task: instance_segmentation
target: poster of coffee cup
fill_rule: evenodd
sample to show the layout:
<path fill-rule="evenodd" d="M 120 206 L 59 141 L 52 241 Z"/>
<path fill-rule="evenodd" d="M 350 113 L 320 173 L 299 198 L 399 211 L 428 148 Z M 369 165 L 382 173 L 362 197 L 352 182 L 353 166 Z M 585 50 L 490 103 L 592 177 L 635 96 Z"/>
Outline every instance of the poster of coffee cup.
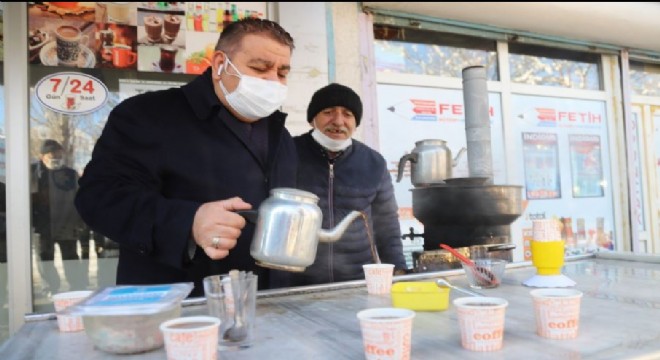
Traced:
<path fill-rule="evenodd" d="M 29 45 L 30 53 L 34 55 L 33 62 L 40 63 L 47 66 L 61 66 L 83 68 L 92 68 L 96 66 L 96 58 L 94 53 L 89 47 L 93 45 L 94 33 L 94 28 L 91 23 L 69 22 L 61 22 L 50 22 L 46 25 L 32 29 L 33 39 L 28 36 L 28 45 L 31 41 L 35 42 L 33 46 Z M 36 61 L 37 51 L 39 61 Z"/>
<path fill-rule="evenodd" d="M 96 23 L 110 23 L 137 26 L 137 4 L 134 2 L 96 2 Z"/>
<path fill-rule="evenodd" d="M 95 50 L 100 63 L 98 67 L 124 69 L 137 69 L 137 28 L 134 26 L 123 25 L 108 23 L 97 23 Z"/>
<path fill-rule="evenodd" d="M 93 68 L 96 64 L 96 59 L 93 51 L 95 34 L 96 29 L 93 21 L 94 17 L 89 15 L 94 13 L 94 3 L 31 3 L 28 8 L 28 54 L 30 63 L 51 66 L 60 66 L 84 68 Z M 56 12 L 51 10 L 55 7 L 61 10 Z"/>
<path fill-rule="evenodd" d="M 187 32 L 186 35 L 185 62 L 185 67 L 184 72 L 187 74 L 202 74 L 212 63 L 216 44 L 219 37 L 218 33 Z"/>
<path fill-rule="evenodd" d="M 155 12 L 147 11 L 138 11 L 138 43 L 148 45 L 170 44 L 180 47 L 185 47 L 185 23 L 183 15 L 173 13 Z"/>
<path fill-rule="evenodd" d="M 138 71 L 151 72 L 176 73 L 184 73 L 185 57 L 185 51 L 183 48 L 177 47 L 171 44 L 163 44 L 159 45 L 138 45 Z"/>

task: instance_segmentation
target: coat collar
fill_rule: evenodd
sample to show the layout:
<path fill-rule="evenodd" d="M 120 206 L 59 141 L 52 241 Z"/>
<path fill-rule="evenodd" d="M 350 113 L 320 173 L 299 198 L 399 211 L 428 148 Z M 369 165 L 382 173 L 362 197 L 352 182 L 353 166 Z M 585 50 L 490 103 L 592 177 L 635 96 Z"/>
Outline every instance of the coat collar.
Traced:
<path fill-rule="evenodd" d="M 196 116 L 200 119 L 208 119 L 211 114 L 217 113 L 218 109 L 224 107 L 217 97 L 214 90 L 211 74 L 211 66 L 206 71 L 187 84 L 182 86 L 182 90 L 193 110 Z"/>

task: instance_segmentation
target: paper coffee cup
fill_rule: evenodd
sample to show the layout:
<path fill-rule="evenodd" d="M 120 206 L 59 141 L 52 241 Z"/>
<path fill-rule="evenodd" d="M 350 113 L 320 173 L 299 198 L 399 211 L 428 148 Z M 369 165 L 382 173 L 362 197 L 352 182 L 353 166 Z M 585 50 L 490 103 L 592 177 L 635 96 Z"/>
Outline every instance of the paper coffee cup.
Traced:
<path fill-rule="evenodd" d="M 53 300 L 55 309 L 57 316 L 58 327 L 61 332 L 75 332 L 84 330 L 82 319 L 80 316 L 66 315 L 60 313 L 68 307 L 76 304 L 84 300 L 92 294 L 92 291 L 72 291 L 70 292 L 64 292 L 53 295 Z"/>
<path fill-rule="evenodd" d="M 508 303 L 505 299 L 490 297 L 462 297 L 454 300 L 453 303 L 457 310 L 459 326 L 461 334 L 461 343 L 464 348 L 473 351 L 494 351 L 502 349 L 504 331 L 505 317 L 505 313 Z"/>
<path fill-rule="evenodd" d="M 365 355 L 367 360 L 409 360 L 411 355 L 411 346 L 412 324 L 415 312 L 407 309 L 393 308 L 375 308 L 358 312 L 357 316 L 360 322 L 362 336 Z"/>
<path fill-rule="evenodd" d="M 394 266 L 393 264 L 365 264 L 363 266 L 367 288 L 369 294 L 378 295 L 389 294 L 391 290 Z"/>
<path fill-rule="evenodd" d="M 190 317 L 182 317 L 166 321 L 160 325 L 160 329 L 163 335 L 167 357 L 169 359 L 184 359 L 213 360 L 217 359 L 217 348 L 219 328 L 221 322 L 219 318 L 208 316 L 194 316 Z"/>
<path fill-rule="evenodd" d="M 583 295 L 581 291 L 573 289 L 537 289 L 530 292 L 533 299 L 536 324 L 536 330 L 538 335 L 550 339 L 571 339 L 577 337 L 579 325 L 581 299 Z"/>
<path fill-rule="evenodd" d="M 533 240 L 538 241 L 561 241 L 561 226 L 560 222 L 555 219 L 543 219 L 539 220 L 532 220 L 533 232 Z"/>

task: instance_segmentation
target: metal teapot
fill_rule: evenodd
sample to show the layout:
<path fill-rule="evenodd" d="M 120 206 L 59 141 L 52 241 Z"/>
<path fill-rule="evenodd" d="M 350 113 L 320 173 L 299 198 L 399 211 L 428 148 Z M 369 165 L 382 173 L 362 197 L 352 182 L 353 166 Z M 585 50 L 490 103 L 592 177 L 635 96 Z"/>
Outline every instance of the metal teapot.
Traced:
<path fill-rule="evenodd" d="M 276 188 L 271 190 L 271 196 L 260 205 L 250 252 L 252 257 L 256 259 L 258 265 L 286 271 L 301 272 L 315 261 L 318 242 L 333 242 L 338 240 L 352 221 L 363 213 L 354 210 L 346 216 L 334 229 L 328 230 L 321 229 L 322 219 L 322 213 L 317 204 L 319 199 L 315 194 L 298 189 L 288 188 Z"/>
<path fill-rule="evenodd" d="M 407 161 L 411 161 L 411 182 L 416 187 L 437 184 L 443 184 L 445 179 L 452 177 L 452 169 L 466 150 L 466 148 L 461 148 L 456 157 L 452 159 L 451 151 L 446 145 L 446 141 L 438 139 L 428 139 L 415 142 L 415 147 L 410 154 L 405 155 L 399 159 L 397 181 L 399 183 L 403 175 L 405 164 Z"/>

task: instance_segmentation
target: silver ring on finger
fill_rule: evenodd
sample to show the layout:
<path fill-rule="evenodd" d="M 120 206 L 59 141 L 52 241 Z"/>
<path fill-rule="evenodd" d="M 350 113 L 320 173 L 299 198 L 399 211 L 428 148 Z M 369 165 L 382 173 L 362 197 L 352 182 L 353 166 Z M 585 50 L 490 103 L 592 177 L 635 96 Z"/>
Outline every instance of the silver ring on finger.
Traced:
<path fill-rule="evenodd" d="M 214 248 L 218 249 L 220 244 L 220 237 L 215 236 L 211 238 L 211 243 Z"/>

